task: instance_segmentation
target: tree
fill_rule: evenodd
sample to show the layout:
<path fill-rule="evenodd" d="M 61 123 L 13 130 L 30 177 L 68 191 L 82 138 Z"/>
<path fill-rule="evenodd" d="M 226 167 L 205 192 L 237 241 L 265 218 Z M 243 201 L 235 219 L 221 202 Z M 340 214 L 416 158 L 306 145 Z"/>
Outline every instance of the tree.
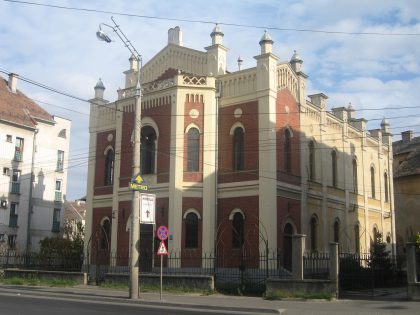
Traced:
<path fill-rule="evenodd" d="M 377 233 L 374 237 L 375 237 L 375 239 L 371 247 L 371 262 L 370 266 L 375 269 L 387 270 L 391 270 L 392 268 L 392 263 L 390 255 L 390 251 L 387 251 L 386 248 L 387 244 L 383 242 L 383 238 L 382 233 Z"/>

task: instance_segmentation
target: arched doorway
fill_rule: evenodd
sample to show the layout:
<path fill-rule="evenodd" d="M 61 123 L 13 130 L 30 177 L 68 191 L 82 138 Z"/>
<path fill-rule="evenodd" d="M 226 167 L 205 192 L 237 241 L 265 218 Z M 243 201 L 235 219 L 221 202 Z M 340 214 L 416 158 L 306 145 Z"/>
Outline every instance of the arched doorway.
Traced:
<path fill-rule="evenodd" d="M 293 227 L 291 223 L 287 223 L 284 227 L 283 236 L 283 267 L 288 270 L 292 272 L 292 238 L 294 231 Z"/>

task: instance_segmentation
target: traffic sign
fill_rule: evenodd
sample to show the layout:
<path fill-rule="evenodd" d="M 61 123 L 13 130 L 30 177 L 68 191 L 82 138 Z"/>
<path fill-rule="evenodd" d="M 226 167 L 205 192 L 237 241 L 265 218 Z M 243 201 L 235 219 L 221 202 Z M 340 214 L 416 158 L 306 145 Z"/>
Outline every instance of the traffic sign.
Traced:
<path fill-rule="evenodd" d="M 155 213 L 156 195 L 154 194 L 147 194 L 141 193 L 140 196 L 140 222 L 144 224 L 155 224 Z"/>
<path fill-rule="evenodd" d="M 166 226 L 159 226 L 159 227 L 156 232 L 157 234 L 158 239 L 162 241 L 166 240 L 167 239 L 169 234 L 168 229 Z"/>
<path fill-rule="evenodd" d="M 161 241 L 158 249 L 157 254 L 159 256 L 168 255 L 168 251 L 164 241 Z"/>
<path fill-rule="evenodd" d="M 148 190 L 148 186 L 140 174 L 140 173 L 133 177 L 129 183 L 129 188 L 140 191 L 146 191 Z"/>

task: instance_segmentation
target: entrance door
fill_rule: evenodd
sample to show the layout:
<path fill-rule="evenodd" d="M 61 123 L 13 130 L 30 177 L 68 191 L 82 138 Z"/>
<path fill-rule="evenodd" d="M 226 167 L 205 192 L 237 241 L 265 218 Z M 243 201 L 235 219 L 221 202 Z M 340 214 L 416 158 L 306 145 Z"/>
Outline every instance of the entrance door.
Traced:
<path fill-rule="evenodd" d="M 284 228 L 283 235 L 283 267 L 288 270 L 292 272 L 292 244 L 293 226 L 289 223 L 287 223 Z"/>

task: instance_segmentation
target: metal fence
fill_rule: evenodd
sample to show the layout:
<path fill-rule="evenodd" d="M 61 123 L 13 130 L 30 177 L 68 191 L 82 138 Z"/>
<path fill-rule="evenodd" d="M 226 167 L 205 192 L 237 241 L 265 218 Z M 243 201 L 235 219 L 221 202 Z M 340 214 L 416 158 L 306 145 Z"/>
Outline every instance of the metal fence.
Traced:
<path fill-rule="evenodd" d="M 326 253 L 320 252 L 308 252 L 303 255 L 304 275 L 304 279 L 329 279 L 330 261 L 330 257 L 329 253 L 325 252 Z"/>

